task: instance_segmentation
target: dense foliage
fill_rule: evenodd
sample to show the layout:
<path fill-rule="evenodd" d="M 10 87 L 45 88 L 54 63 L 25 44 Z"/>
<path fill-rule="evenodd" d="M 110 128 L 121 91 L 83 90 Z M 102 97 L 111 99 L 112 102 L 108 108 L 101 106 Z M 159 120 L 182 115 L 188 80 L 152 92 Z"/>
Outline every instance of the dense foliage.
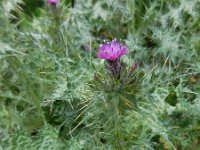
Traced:
<path fill-rule="evenodd" d="M 45 1 L 39 0 L 0 0 L 0 11 L 0 149 L 11 150 L 65 150 L 101 150 L 116 149 L 125 150 L 130 149 L 143 150 L 200 150 L 200 10 L 200 0 L 103 0 L 99 1 L 95 0 L 60 0 L 57 6 L 52 6 Z M 119 39 L 128 46 L 129 52 L 120 59 L 123 66 L 120 79 L 113 79 L 109 73 L 106 62 L 97 58 L 97 48 L 104 40 L 109 41 L 115 38 Z"/>

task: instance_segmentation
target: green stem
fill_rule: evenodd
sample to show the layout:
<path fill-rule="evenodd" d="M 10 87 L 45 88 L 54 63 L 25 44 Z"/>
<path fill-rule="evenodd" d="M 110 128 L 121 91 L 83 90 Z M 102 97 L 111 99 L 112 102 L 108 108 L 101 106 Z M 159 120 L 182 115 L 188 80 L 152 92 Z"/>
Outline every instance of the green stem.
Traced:
<path fill-rule="evenodd" d="M 113 116 L 114 120 L 114 128 L 115 142 L 114 141 L 115 145 L 115 149 L 123 150 L 124 149 L 122 143 L 121 144 L 122 140 L 121 131 L 120 119 L 119 104 L 119 99 L 117 95 L 117 94 L 116 92 L 115 97 L 113 102 L 114 104 L 114 112 Z"/>

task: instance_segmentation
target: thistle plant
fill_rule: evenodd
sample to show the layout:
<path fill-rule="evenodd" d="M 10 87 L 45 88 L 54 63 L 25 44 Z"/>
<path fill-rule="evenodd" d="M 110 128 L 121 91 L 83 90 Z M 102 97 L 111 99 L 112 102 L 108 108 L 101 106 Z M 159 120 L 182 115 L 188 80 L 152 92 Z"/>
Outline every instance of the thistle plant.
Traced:
<path fill-rule="evenodd" d="M 48 33 L 47 33 L 51 38 L 53 42 L 54 52 L 56 52 L 58 54 L 66 54 L 66 52 L 64 53 L 65 46 L 66 46 L 62 31 L 64 29 L 61 26 L 62 21 L 63 23 L 63 18 L 62 14 L 63 8 L 59 3 L 61 2 L 58 0 L 47 0 L 49 10 L 48 14 L 49 18 L 49 27 L 47 29 Z"/>
<path fill-rule="evenodd" d="M 200 66 L 200 23 L 200 0 L 174 0 L 170 2 L 157 0 L 153 1 L 145 0 L 138 1 L 106 0 L 99 1 L 95 0 L 79 0 L 71 10 L 70 6 L 70 0 L 46 0 L 46 6 L 43 0 L 1 0 L 0 5 L 0 88 L 0 149 L 19 150 L 29 149 L 34 150 L 40 149 L 45 150 L 49 149 L 56 150 L 68 149 L 73 150 L 92 149 L 149 150 L 200 150 Z M 121 41 L 116 40 L 103 42 L 98 47 L 99 39 L 113 39 L 113 37 L 125 39 Z M 98 49 L 97 55 L 93 48 Z"/>
<path fill-rule="evenodd" d="M 47 4 L 48 3 L 50 7 L 49 14 L 51 21 L 51 25 L 49 31 L 50 29 L 50 33 L 52 33 L 51 37 L 56 37 L 55 35 L 60 31 L 58 31 L 60 24 L 60 14 L 58 6 L 59 0 L 47 0 Z M 55 40 L 58 41 L 60 40 Z"/>
<path fill-rule="evenodd" d="M 124 63 L 120 60 L 122 56 L 128 53 L 128 49 L 127 45 L 115 39 L 110 42 L 105 42 L 99 45 L 97 56 L 99 58 L 105 60 L 105 69 L 101 72 L 95 73 L 94 80 L 90 84 L 94 92 L 100 91 L 100 94 L 96 95 L 96 97 L 102 97 L 97 99 L 96 99 L 90 103 L 87 109 L 87 112 L 90 111 L 94 113 L 101 118 L 97 124 L 100 124 L 99 128 L 104 132 L 111 131 L 110 133 L 115 136 L 107 138 L 102 135 L 103 139 L 107 142 L 112 143 L 113 148 L 118 149 L 124 149 L 126 144 L 126 140 L 124 137 L 124 133 L 121 124 L 123 123 L 122 118 L 126 115 L 128 110 L 135 110 L 137 105 L 137 96 L 140 90 L 141 86 L 140 82 L 141 78 L 141 74 L 138 72 L 136 72 L 137 65 L 133 64 L 130 68 Z M 98 108 L 98 112 L 94 110 L 94 108 Z"/>

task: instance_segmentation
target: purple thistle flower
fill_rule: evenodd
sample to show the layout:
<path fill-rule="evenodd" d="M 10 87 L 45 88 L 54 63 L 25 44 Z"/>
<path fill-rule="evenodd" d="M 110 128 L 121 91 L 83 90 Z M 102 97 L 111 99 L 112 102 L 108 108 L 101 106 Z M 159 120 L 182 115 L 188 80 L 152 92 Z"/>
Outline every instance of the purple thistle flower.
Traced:
<path fill-rule="evenodd" d="M 98 50 L 97 56 L 98 58 L 107 60 L 107 65 L 106 65 L 108 70 L 114 78 L 118 78 L 120 77 L 120 73 L 121 71 L 122 65 L 119 58 L 127 53 L 128 53 L 128 49 L 126 45 L 122 45 L 122 43 L 117 41 L 116 39 L 115 39 L 110 42 L 107 42 L 103 44 L 100 44 Z"/>
<path fill-rule="evenodd" d="M 106 42 L 105 44 L 101 44 L 99 45 L 97 57 L 101 59 L 105 59 L 107 60 L 114 61 L 123 55 L 126 55 L 124 54 L 128 53 L 128 49 L 126 45 L 123 46 L 122 43 L 116 41 L 118 40 L 115 39 L 110 42 Z"/>
<path fill-rule="evenodd" d="M 58 0 L 48 0 L 48 3 L 51 5 L 58 5 L 56 4 L 60 1 Z"/>

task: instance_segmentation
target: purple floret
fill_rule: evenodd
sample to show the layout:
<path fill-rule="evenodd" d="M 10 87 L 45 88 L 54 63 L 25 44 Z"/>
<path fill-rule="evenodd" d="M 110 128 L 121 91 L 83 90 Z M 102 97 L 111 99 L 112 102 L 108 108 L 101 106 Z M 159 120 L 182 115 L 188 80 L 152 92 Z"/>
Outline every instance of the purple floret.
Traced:
<path fill-rule="evenodd" d="M 56 4 L 60 1 L 58 0 L 48 0 L 48 3 L 52 5 L 58 5 Z"/>
<path fill-rule="evenodd" d="M 115 39 L 110 42 L 107 42 L 103 44 L 101 44 L 99 45 L 97 57 L 101 59 L 105 59 L 107 60 L 114 61 L 123 55 L 126 55 L 124 54 L 128 53 L 128 49 L 126 45 L 121 45 L 123 44 L 119 42 Z"/>

